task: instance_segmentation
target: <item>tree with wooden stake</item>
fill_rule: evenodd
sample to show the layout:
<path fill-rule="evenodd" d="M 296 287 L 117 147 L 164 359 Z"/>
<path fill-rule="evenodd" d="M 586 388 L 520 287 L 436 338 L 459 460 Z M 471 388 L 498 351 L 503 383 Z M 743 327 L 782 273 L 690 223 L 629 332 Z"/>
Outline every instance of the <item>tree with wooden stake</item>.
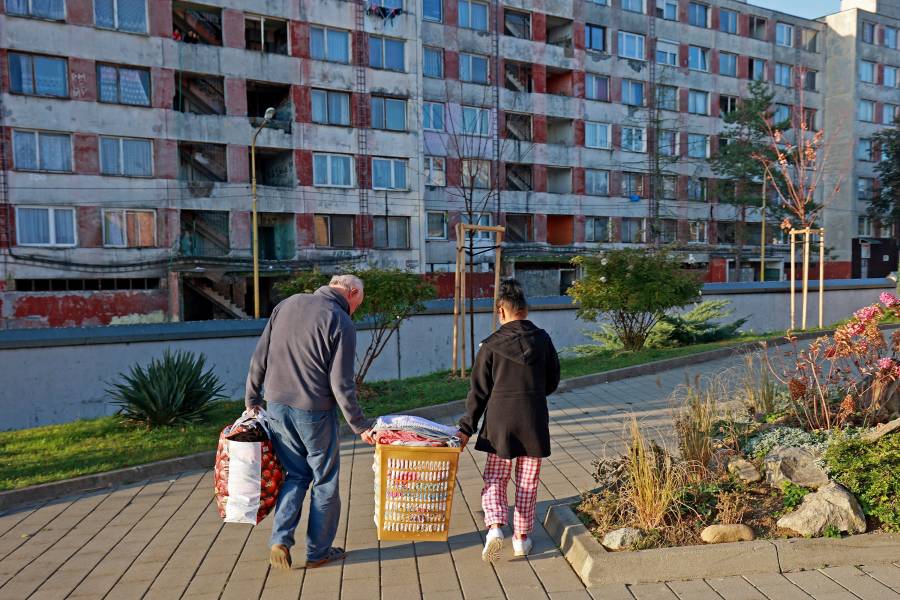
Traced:
<path fill-rule="evenodd" d="M 795 253 L 797 236 L 803 236 L 802 291 L 802 330 L 807 328 L 807 305 L 809 274 L 809 261 L 811 237 L 817 234 L 819 245 L 819 327 L 823 326 L 825 230 L 814 226 L 822 211 L 840 190 L 843 175 L 839 174 L 832 188 L 820 203 L 816 197 L 824 183 L 830 156 L 831 142 L 823 129 L 816 130 L 814 112 L 804 108 L 804 96 L 802 83 L 805 79 L 804 69 L 798 69 L 796 91 L 797 104 L 791 115 L 789 129 L 784 128 L 770 117 L 763 118 L 768 141 L 766 151 L 753 152 L 752 156 L 763 166 L 767 180 L 774 190 L 782 209 L 788 214 L 782 222 L 782 228 L 790 235 L 791 258 L 790 313 L 791 331 L 796 328 L 795 294 L 796 282 L 796 270 Z"/>

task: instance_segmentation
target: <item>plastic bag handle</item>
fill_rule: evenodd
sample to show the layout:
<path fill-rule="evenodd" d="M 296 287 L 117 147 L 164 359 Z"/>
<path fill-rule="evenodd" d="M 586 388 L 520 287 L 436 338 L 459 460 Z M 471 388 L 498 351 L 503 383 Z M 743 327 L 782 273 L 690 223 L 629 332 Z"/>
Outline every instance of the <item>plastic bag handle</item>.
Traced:
<path fill-rule="evenodd" d="M 266 420 L 267 416 L 264 409 L 260 408 L 257 414 L 252 414 L 249 410 L 245 410 L 232 425 L 230 429 L 231 430 L 244 423 L 255 420 L 258 420 L 266 430 Z"/>

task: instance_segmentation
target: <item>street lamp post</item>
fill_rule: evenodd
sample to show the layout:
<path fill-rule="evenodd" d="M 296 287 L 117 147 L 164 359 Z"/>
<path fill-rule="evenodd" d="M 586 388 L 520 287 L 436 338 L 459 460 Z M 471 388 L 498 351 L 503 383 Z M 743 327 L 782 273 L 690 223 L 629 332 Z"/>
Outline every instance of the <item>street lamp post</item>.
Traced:
<path fill-rule="evenodd" d="M 252 222 L 252 249 L 253 271 L 254 303 L 254 318 L 259 320 L 260 316 L 259 274 L 258 233 L 257 202 L 256 167 L 255 158 L 255 147 L 258 134 L 275 115 L 275 109 L 270 107 L 266 109 L 263 121 L 256 129 L 253 135 L 251 145 L 251 170 Z"/>

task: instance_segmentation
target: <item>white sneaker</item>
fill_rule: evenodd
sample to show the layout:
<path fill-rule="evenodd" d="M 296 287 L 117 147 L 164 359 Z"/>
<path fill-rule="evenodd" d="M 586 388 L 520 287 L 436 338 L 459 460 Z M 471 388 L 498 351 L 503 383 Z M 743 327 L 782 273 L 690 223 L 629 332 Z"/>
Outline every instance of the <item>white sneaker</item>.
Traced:
<path fill-rule="evenodd" d="M 482 552 L 482 560 L 486 562 L 493 563 L 499 559 L 502 548 L 504 537 L 502 530 L 499 528 L 491 528 L 488 531 L 484 548 Z"/>
<path fill-rule="evenodd" d="M 528 555 L 532 549 L 533 545 L 532 539 L 526 536 L 525 540 L 514 537 L 512 542 L 514 554 L 515 557 L 523 557 Z"/>

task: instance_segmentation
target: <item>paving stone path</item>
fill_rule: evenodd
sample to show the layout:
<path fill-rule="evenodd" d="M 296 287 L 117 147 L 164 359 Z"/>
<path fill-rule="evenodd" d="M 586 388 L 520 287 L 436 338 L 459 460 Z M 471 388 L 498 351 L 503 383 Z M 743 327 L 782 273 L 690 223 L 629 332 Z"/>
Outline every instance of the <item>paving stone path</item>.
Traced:
<path fill-rule="evenodd" d="M 414 600 L 476 599 L 693 600 L 900 600 L 900 563 L 826 569 L 783 575 L 777 574 L 586 589 L 540 525 L 534 533 L 535 551 L 526 559 L 512 559 L 511 552 L 493 567 L 480 561 L 482 515 L 479 500 L 483 455 L 468 450 L 462 455 L 448 543 L 378 543 L 372 518 L 372 448 L 350 438 L 341 443 L 343 510 L 337 543 L 351 551 L 346 562 L 314 570 L 271 571 L 266 561 L 270 519 L 257 527 L 221 524 L 212 501 L 212 472 L 189 472 L 171 480 L 153 481 L 102 493 L 86 494 L 0 515 L 0 600 L 73 598 L 108 599 L 269 599 Z M 724 360 L 554 395 L 551 407 L 553 454 L 543 467 L 538 511 L 541 520 L 549 505 L 592 488 L 591 460 L 622 448 L 623 419 L 633 412 L 664 441 L 671 435 L 668 395 L 687 375 L 721 373 L 738 362 L 733 360 Z M 295 560 L 302 563 L 303 545 L 295 547 Z"/>

